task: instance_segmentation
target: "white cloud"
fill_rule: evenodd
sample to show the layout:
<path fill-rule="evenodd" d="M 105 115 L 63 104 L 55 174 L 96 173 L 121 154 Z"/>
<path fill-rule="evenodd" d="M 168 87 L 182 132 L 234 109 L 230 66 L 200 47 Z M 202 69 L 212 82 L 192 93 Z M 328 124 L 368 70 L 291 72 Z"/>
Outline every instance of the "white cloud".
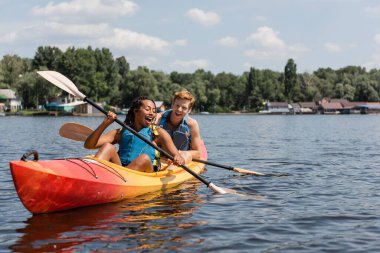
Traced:
<path fill-rule="evenodd" d="M 31 41 L 41 44 L 57 45 L 59 48 L 66 47 L 67 44 L 71 44 L 71 46 L 81 47 L 90 45 L 94 47 L 108 47 L 112 50 L 137 49 L 137 50 L 148 51 L 156 53 L 164 54 L 169 52 L 170 43 L 157 37 L 156 37 L 124 29 L 117 28 L 113 28 L 106 23 L 92 24 L 68 24 L 57 22 L 48 22 L 37 25 L 32 25 L 25 27 L 21 30 L 0 37 L 0 42 L 5 43 Z"/>
<path fill-rule="evenodd" d="M 366 63 L 364 64 L 366 68 L 371 69 L 376 68 L 380 68 L 380 34 L 376 34 L 374 37 L 374 40 L 376 44 L 377 48 L 375 48 L 375 52 L 372 53 L 371 56 L 370 60 Z"/>
<path fill-rule="evenodd" d="M 243 69 L 249 69 L 254 65 L 249 62 L 244 62 L 242 65 Z"/>
<path fill-rule="evenodd" d="M 287 50 L 291 53 L 305 53 L 309 51 L 309 47 L 308 49 L 305 45 L 299 43 L 297 44 L 291 45 L 287 47 Z"/>
<path fill-rule="evenodd" d="M 194 59 L 196 60 L 191 60 L 187 61 L 177 60 L 172 63 L 171 66 L 174 69 L 185 71 L 193 71 L 197 69 L 205 69 L 209 67 L 209 64 L 207 60 L 205 59 Z"/>
<path fill-rule="evenodd" d="M 265 16 L 256 16 L 256 20 L 260 22 L 264 22 L 268 20 L 267 19 Z"/>
<path fill-rule="evenodd" d="M 247 37 L 247 41 L 255 44 L 257 48 L 246 50 L 244 53 L 245 57 L 254 58 L 258 60 L 272 60 L 276 61 L 281 60 L 281 61 L 288 58 L 296 58 L 301 55 L 309 51 L 307 47 L 300 43 L 292 45 L 288 45 L 278 36 L 278 32 L 275 32 L 272 28 L 265 26 L 258 28 L 256 32 Z"/>
<path fill-rule="evenodd" d="M 75 25 L 74 25 L 58 23 L 59 22 L 49 22 L 45 24 L 45 26 L 50 32 L 55 32 L 59 34 L 60 35 L 65 35 L 72 36 L 78 38 L 99 38 L 108 34 L 109 34 L 110 27 L 106 23 L 98 24 Z"/>
<path fill-rule="evenodd" d="M 186 39 L 179 39 L 174 41 L 174 45 L 179 46 L 187 46 L 188 43 Z"/>
<path fill-rule="evenodd" d="M 186 16 L 192 20 L 193 21 L 205 26 L 212 26 L 217 24 L 220 22 L 220 18 L 218 14 L 214 12 L 206 12 L 200 9 L 194 8 L 192 9 L 191 9 L 186 12 Z"/>
<path fill-rule="evenodd" d="M 376 5 L 378 6 L 368 6 L 364 8 L 364 11 L 372 15 L 376 16 L 380 16 L 380 5 Z"/>
<path fill-rule="evenodd" d="M 17 38 L 18 37 L 16 32 L 11 32 L 9 33 L 4 35 L 0 37 L 0 43 L 7 43 L 14 42 Z"/>
<path fill-rule="evenodd" d="M 272 50 L 268 51 L 262 50 L 257 50 L 251 49 L 253 50 L 248 50 L 244 52 L 245 56 L 261 60 L 281 60 L 285 59 L 289 57 L 289 54 L 285 51 L 278 51 Z"/>
<path fill-rule="evenodd" d="M 159 38 L 128 30 L 116 28 L 112 30 L 112 34 L 108 36 L 105 36 L 99 39 L 99 41 L 103 46 L 121 49 L 134 48 L 144 50 L 149 50 L 164 53 L 168 52 L 169 43 Z"/>
<path fill-rule="evenodd" d="M 261 27 L 259 27 L 256 32 L 250 35 L 247 39 L 248 42 L 253 42 L 264 47 L 269 48 L 283 48 L 287 45 L 278 37 L 278 32 L 275 32 L 272 28 L 265 26 Z"/>
<path fill-rule="evenodd" d="M 380 49 L 378 49 L 371 55 L 371 59 L 366 63 L 364 65 L 367 69 L 380 68 Z"/>
<path fill-rule="evenodd" d="M 32 10 L 32 14 L 38 16 L 50 16 L 61 15 L 70 16 L 83 15 L 99 17 L 108 17 L 125 16 L 134 14 L 138 9 L 138 5 L 131 1 L 125 0 L 70 0 L 72 1 L 61 2 L 55 5 L 53 2 L 49 2 L 49 4 L 44 7 L 34 7 Z"/>
<path fill-rule="evenodd" d="M 357 48 L 358 46 L 358 45 L 354 43 L 351 43 L 347 46 L 350 48 Z"/>
<path fill-rule="evenodd" d="M 143 66 L 150 67 L 157 63 L 158 63 L 158 59 L 154 57 L 145 57 L 147 58 L 135 56 L 132 56 L 127 58 L 131 61 L 131 67 L 133 67 L 137 68 L 139 66 Z"/>
<path fill-rule="evenodd" d="M 376 34 L 374 38 L 375 42 L 377 46 L 380 46 L 380 34 Z"/>
<path fill-rule="evenodd" d="M 332 42 L 328 42 L 324 44 L 324 46 L 327 50 L 327 51 L 335 53 L 343 51 L 342 50 L 342 48 L 337 44 Z"/>
<path fill-rule="evenodd" d="M 222 38 L 217 41 L 218 44 L 223 46 L 230 47 L 236 47 L 238 44 L 238 40 L 236 38 L 229 36 L 225 36 L 227 37 Z"/>
<path fill-rule="evenodd" d="M 254 49 L 246 50 L 244 53 L 245 56 L 250 58 L 254 58 L 258 60 L 267 60 L 280 61 L 285 60 L 289 58 L 294 58 L 294 59 L 298 58 L 298 56 L 302 55 L 308 52 L 309 50 L 308 48 L 301 44 L 298 44 L 284 48 L 276 50 L 275 49 L 267 50 L 260 50 Z"/>

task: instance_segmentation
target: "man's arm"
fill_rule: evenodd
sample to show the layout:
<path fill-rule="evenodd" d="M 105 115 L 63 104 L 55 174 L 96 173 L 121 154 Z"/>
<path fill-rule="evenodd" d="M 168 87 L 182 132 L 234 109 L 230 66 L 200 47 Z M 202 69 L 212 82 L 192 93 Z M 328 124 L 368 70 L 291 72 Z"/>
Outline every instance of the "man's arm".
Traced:
<path fill-rule="evenodd" d="M 201 154 L 201 138 L 200 131 L 198 123 L 195 119 L 189 117 L 188 119 L 189 129 L 190 127 L 191 143 L 191 150 L 189 150 L 191 153 L 193 158 L 195 158 L 199 159 Z"/>

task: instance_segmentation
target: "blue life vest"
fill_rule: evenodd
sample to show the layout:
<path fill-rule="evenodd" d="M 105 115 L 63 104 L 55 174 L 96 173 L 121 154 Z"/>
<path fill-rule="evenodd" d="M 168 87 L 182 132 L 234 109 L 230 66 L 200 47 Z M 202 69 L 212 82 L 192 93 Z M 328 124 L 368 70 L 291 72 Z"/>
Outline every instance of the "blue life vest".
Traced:
<path fill-rule="evenodd" d="M 170 117 L 172 110 L 168 110 L 163 113 L 163 114 L 160 121 L 160 127 L 161 127 L 167 131 L 171 137 L 175 145 L 178 150 L 190 150 L 191 144 L 190 127 L 189 129 L 188 122 L 188 115 L 185 116 L 180 124 L 177 129 L 173 131 L 170 127 L 170 124 L 167 122 Z"/>
<path fill-rule="evenodd" d="M 142 154 L 147 154 L 149 157 L 153 165 L 155 165 L 158 152 L 155 149 L 128 130 L 124 128 L 122 131 L 119 145 L 119 149 L 118 153 L 122 164 L 124 167 L 130 163 Z M 147 127 L 140 130 L 139 134 L 143 136 L 148 140 L 153 141 L 153 135 L 158 135 L 158 133 L 150 127 Z"/>

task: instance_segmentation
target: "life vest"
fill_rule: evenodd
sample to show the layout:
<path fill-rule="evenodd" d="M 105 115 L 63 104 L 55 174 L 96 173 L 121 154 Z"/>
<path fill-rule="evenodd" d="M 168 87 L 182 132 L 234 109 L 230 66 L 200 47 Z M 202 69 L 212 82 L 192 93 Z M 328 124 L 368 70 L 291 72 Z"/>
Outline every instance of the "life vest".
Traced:
<path fill-rule="evenodd" d="M 119 145 L 119 149 L 118 153 L 123 166 L 126 166 L 142 154 L 147 154 L 149 157 L 156 171 L 156 166 L 159 166 L 159 152 L 151 146 L 142 140 L 137 136 L 128 130 L 124 128 L 122 131 Z M 139 134 L 143 136 L 147 139 L 152 142 L 155 135 L 159 135 L 155 127 L 145 127 L 139 131 Z"/>
<path fill-rule="evenodd" d="M 185 116 L 182 121 L 179 125 L 177 129 L 173 131 L 170 127 L 168 120 L 172 111 L 173 110 L 168 110 L 163 113 L 163 114 L 160 121 L 160 127 L 161 127 L 167 131 L 171 137 L 175 145 L 178 150 L 190 150 L 191 144 L 190 127 L 189 129 L 188 122 L 188 115 Z"/>

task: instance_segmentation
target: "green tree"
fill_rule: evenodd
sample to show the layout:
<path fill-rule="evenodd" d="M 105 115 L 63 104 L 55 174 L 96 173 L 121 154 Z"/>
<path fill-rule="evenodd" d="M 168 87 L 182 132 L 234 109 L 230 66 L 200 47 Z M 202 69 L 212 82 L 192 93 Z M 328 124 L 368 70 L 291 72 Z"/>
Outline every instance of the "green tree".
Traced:
<path fill-rule="evenodd" d="M 250 110 L 255 109 L 253 110 L 258 111 L 262 106 L 263 100 L 262 93 L 260 89 L 261 73 L 260 71 L 256 69 L 251 67 L 249 72 L 248 75 L 245 87 L 245 98 L 247 109 Z"/>
<path fill-rule="evenodd" d="M 172 82 L 177 84 L 181 86 L 181 87 L 185 87 L 191 83 L 192 81 L 192 74 L 188 73 L 179 73 L 176 71 L 170 73 L 170 78 Z"/>
<path fill-rule="evenodd" d="M 115 90 L 112 95 L 110 101 L 111 104 L 117 105 L 123 108 L 125 107 L 122 96 L 122 91 L 127 85 L 128 73 L 129 75 L 130 68 L 129 64 L 124 56 L 116 58 L 115 63 L 116 73 L 117 71 L 117 77 L 115 81 L 116 83 L 117 88 L 115 88 Z"/>
<path fill-rule="evenodd" d="M 349 101 L 353 101 L 355 97 L 355 88 L 349 84 L 345 84 L 344 87 L 344 94 L 343 98 L 349 100 Z"/>
<path fill-rule="evenodd" d="M 289 59 L 285 66 L 284 75 L 284 85 L 285 89 L 284 94 L 285 92 L 285 97 L 288 98 L 289 101 L 293 100 L 293 95 L 295 88 L 297 84 L 297 65 L 295 64 L 293 59 Z"/>
<path fill-rule="evenodd" d="M 73 81 L 84 94 L 94 100 L 98 102 L 100 96 L 101 90 L 105 86 L 106 86 L 103 75 L 96 74 L 97 64 L 94 52 L 90 46 L 86 49 L 82 48 L 76 49 L 73 47 L 71 47 L 66 50 L 62 56 L 61 60 L 58 65 L 59 71 Z"/>
<path fill-rule="evenodd" d="M 23 59 L 16 55 L 5 55 L 1 61 L 0 63 L 2 78 L 3 85 L 1 85 L 5 88 L 9 88 L 13 89 L 17 88 L 18 83 L 21 77 L 31 70 L 31 63 L 30 59 Z"/>
<path fill-rule="evenodd" d="M 63 53 L 60 49 L 56 47 L 46 46 L 45 47 L 39 46 L 32 61 L 32 68 L 38 70 L 42 68 L 45 68 L 49 70 L 56 70 L 58 67 L 58 62 L 59 62 L 61 58 Z"/>
<path fill-rule="evenodd" d="M 130 71 L 128 78 L 127 87 L 122 90 L 123 97 L 123 101 L 128 108 L 134 99 L 139 96 L 147 96 L 154 100 L 159 99 L 159 93 L 157 83 L 153 75 L 147 67 L 139 67 L 135 70 Z"/>
<path fill-rule="evenodd" d="M 237 76 L 231 73 L 228 73 L 222 72 L 218 74 L 217 74 L 214 79 L 214 87 L 217 87 L 220 91 L 220 95 L 219 102 L 221 107 L 224 108 L 224 111 L 229 111 L 238 109 L 238 105 L 239 97 L 241 94 L 241 89 L 244 87 Z"/>
<path fill-rule="evenodd" d="M 172 99 L 175 92 L 179 91 L 181 88 L 179 85 L 171 82 L 169 75 L 168 75 L 161 71 L 157 72 L 152 70 L 152 74 L 157 83 L 157 88 L 159 92 L 157 99 L 164 102 L 165 105 L 169 107 L 171 106 Z"/>

